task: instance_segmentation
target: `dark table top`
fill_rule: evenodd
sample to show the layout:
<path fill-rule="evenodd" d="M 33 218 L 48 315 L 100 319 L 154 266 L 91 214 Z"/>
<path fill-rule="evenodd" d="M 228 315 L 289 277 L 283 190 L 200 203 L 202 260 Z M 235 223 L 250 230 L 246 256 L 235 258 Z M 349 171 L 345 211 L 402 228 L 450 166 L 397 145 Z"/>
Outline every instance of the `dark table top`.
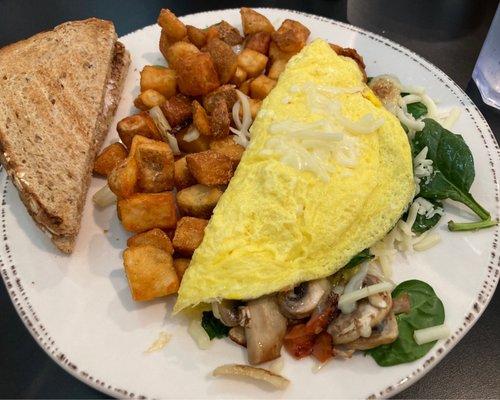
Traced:
<path fill-rule="evenodd" d="M 296 9 L 350 23 L 390 38 L 423 56 L 443 70 L 463 88 L 480 108 L 498 139 L 500 135 L 500 112 L 484 105 L 475 85 L 470 79 L 479 52 L 498 4 L 497 0 L 474 1 L 470 0 L 436 0 L 432 1 L 414 0 L 325 0 L 247 1 L 242 4 L 231 0 L 177 1 L 90 0 L 84 1 L 66 0 L 0 0 L 0 47 L 54 26 L 65 21 L 94 16 L 111 20 L 115 23 L 118 34 L 122 35 L 155 22 L 160 7 L 168 7 L 180 15 L 211 9 L 238 7 L 242 5 L 273 7 Z M 439 365 L 418 382 L 397 396 L 401 398 L 500 398 L 500 381 L 497 374 L 500 369 L 500 350 L 498 333 L 500 329 L 500 297 L 496 294 L 481 318 L 466 336 Z M 105 398 L 105 396 L 75 379 L 53 362 L 34 341 L 16 314 L 3 284 L 0 284 L 0 398 Z"/>

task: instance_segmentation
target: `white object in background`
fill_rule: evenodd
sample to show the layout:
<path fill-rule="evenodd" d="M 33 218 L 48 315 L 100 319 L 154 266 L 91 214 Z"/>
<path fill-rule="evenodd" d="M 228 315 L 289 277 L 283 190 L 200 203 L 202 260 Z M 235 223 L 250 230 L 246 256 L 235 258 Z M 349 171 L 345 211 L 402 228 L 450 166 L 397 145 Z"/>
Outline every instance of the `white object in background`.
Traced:
<path fill-rule="evenodd" d="M 499 6 L 490 28 L 473 72 L 473 78 L 480 91 L 483 101 L 490 106 L 500 109 L 500 10 Z"/>

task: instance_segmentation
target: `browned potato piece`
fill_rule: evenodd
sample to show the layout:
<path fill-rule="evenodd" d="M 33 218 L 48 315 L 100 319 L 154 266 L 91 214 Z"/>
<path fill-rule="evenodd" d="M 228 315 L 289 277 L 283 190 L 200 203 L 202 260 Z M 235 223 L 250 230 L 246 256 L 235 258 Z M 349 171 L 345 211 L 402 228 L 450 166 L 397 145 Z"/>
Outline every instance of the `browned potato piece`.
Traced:
<path fill-rule="evenodd" d="M 235 142 L 232 136 L 225 136 L 227 137 L 213 139 L 210 143 L 210 149 L 216 152 L 224 155 L 230 159 L 232 163 L 234 169 L 238 164 L 242 156 L 244 151 L 244 147 L 240 145 Z"/>
<path fill-rule="evenodd" d="M 201 135 L 195 140 L 187 142 L 183 140 L 184 136 L 188 133 L 189 129 L 184 129 L 176 135 L 177 140 L 179 147 L 182 152 L 188 153 L 192 153 L 201 152 L 209 149 L 209 144 L 210 138 L 207 136 Z"/>
<path fill-rule="evenodd" d="M 191 260 L 187 258 L 177 258 L 173 260 L 173 264 L 178 276 L 179 280 L 182 280 L 183 276 L 185 272 L 188 268 Z"/>
<path fill-rule="evenodd" d="M 227 22 L 223 20 L 217 24 L 211 26 L 216 29 L 218 33 L 218 38 L 226 43 L 231 46 L 234 46 L 243 43 L 243 38 L 238 30 Z"/>
<path fill-rule="evenodd" d="M 208 116 L 205 110 L 198 101 L 194 100 L 192 104 L 193 120 L 194 125 L 201 135 L 210 136 L 212 135 L 212 131 L 210 125 L 210 121 Z"/>
<path fill-rule="evenodd" d="M 147 112 L 141 112 L 141 113 L 127 117 L 118 122 L 117 129 L 120 139 L 127 148 L 130 148 L 133 138 L 137 135 L 144 136 L 156 140 L 162 140 L 161 135 L 152 118 Z"/>
<path fill-rule="evenodd" d="M 141 93 L 134 101 L 135 107 L 143 111 L 146 111 L 156 106 L 163 104 L 166 100 L 165 96 L 155 90 L 151 89 L 147 89 L 147 90 Z"/>
<path fill-rule="evenodd" d="M 96 158 L 94 165 L 93 171 L 98 174 L 107 177 L 116 166 L 126 159 L 127 155 L 127 150 L 121 143 L 117 142 L 106 147 Z"/>
<path fill-rule="evenodd" d="M 289 61 L 289 59 L 294 55 L 298 53 L 294 52 L 285 52 L 280 49 L 274 41 L 271 41 L 269 49 L 269 56 L 270 60 L 274 63 L 276 60 L 280 60 Z"/>
<path fill-rule="evenodd" d="M 245 49 L 238 55 L 237 60 L 238 66 L 245 70 L 249 77 L 254 77 L 260 75 L 264 70 L 267 64 L 268 57 L 254 50 L 249 49 Z"/>
<path fill-rule="evenodd" d="M 167 51 L 167 56 L 166 58 L 168 62 L 170 67 L 174 69 L 177 73 L 181 69 L 184 62 L 187 57 L 193 55 L 199 54 L 200 50 L 194 45 L 183 41 L 179 41 L 170 45 Z"/>
<path fill-rule="evenodd" d="M 229 45 L 216 37 L 208 42 L 204 49 L 209 53 L 212 59 L 219 78 L 220 83 L 225 84 L 231 79 L 235 72 L 237 67 L 237 56 Z"/>
<path fill-rule="evenodd" d="M 231 120 L 229 112 L 225 101 L 223 98 L 219 98 L 216 103 L 213 111 L 210 117 L 210 121 L 211 135 L 219 137 L 228 135 L 230 130 L 230 126 Z"/>
<path fill-rule="evenodd" d="M 161 193 L 138 193 L 126 199 L 119 200 L 117 209 L 119 218 L 124 228 L 129 231 L 134 232 L 143 232 L 154 228 L 169 229 L 176 227 L 177 218 L 174 195 L 170 192 L 165 192 Z"/>
<path fill-rule="evenodd" d="M 201 218 L 210 218 L 211 214 L 223 192 L 219 187 L 210 187 L 205 185 L 197 184 L 181 190 L 177 194 L 177 201 L 179 209 L 183 214 Z"/>
<path fill-rule="evenodd" d="M 286 19 L 282 24 L 278 30 L 272 34 L 272 39 L 282 51 L 287 52 L 299 52 L 305 45 L 308 38 L 310 34 L 310 30 L 299 22 L 294 20 Z"/>
<path fill-rule="evenodd" d="M 242 7 L 240 11 L 242 21 L 243 31 L 245 35 L 248 35 L 259 32 L 267 32 L 272 33 L 274 32 L 274 28 L 270 21 L 266 17 L 250 8 Z"/>
<path fill-rule="evenodd" d="M 159 49 L 165 59 L 167 60 L 168 51 L 169 47 L 174 43 L 168 38 L 166 30 L 162 29 L 161 32 L 159 43 Z"/>
<path fill-rule="evenodd" d="M 250 85 L 253 79 L 248 79 L 240 85 L 239 90 L 244 94 L 248 96 L 250 92 Z"/>
<path fill-rule="evenodd" d="M 245 43 L 245 48 L 253 50 L 263 54 L 267 56 L 271 39 L 271 33 L 262 31 L 261 32 L 257 32 L 253 34 L 248 37 Z"/>
<path fill-rule="evenodd" d="M 273 62 L 270 68 L 268 73 L 268 77 L 272 79 L 277 80 L 280 75 L 284 70 L 287 64 L 287 61 L 278 59 Z"/>
<path fill-rule="evenodd" d="M 179 279 L 173 264 L 172 256 L 167 252 L 161 249 L 151 245 L 141 245 L 128 248 L 124 251 L 124 266 L 133 299 L 137 301 L 145 301 L 175 293 L 176 293 L 179 287 Z"/>
<path fill-rule="evenodd" d="M 192 116 L 192 111 L 191 100 L 187 97 L 181 94 L 178 94 L 168 99 L 165 103 L 161 105 L 161 109 L 164 115 L 171 126 L 173 128 L 184 125 L 184 124 L 188 123 Z"/>
<path fill-rule="evenodd" d="M 190 257 L 201 243 L 204 235 L 204 230 L 208 223 L 208 220 L 186 216 L 182 218 L 178 221 L 173 242 L 172 241 L 176 253 Z"/>
<path fill-rule="evenodd" d="M 200 53 L 198 54 L 191 54 L 182 59 L 178 64 L 174 65 L 177 75 L 177 82 L 180 92 L 186 95 L 193 96 L 199 96 L 204 95 L 214 90 L 221 85 L 215 67 L 215 66 L 211 57 L 208 53 Z"/>
<path fill-rule="evenodd" d="M 234 86 L 227 84 L 222 86 L 203 97 L 203 106 L 209 114 L 213 113 L 214 109 L 215 109 L 219 99 L 223 99 L 227 106 L 228 110 L 232 110 L 234 103 L 239 100 Z"/>
<path fill-rule="evenodd" d="M 232 78 L 231 81 L 231 83 L 235 84 L 237 86 L 241 85 L 247 78 L 247 72 L 241 68 L 239 67 L 237 67 L 235 73 Z"/>
<path fill-rule="evenodd" d="M 132 247 L 144 245 L 151 245 L 165 251 L 171 255 L 174 253 L 174 249 L 172 243 L 170 239 L 166 233 L 160 229 L 154 227 L 154 229 L 141 233 L 139 233 L 131 237 L 127 241 L 127 246 Z"/>
<path fill-rule="evenodd" d="M 250 83 L 250 98 L 257 99 L 261 100 L 265 98 L 274 87 L 276 84 L 275 80 L 271 79 L 264 75 L 261 75 L 256 78 Z"/>
<path fill-rule="evenodd" d="M 138 135 L 133 138 L 132 143 L 130 147 L 129 154 L 129 158 L 135 158 L 136 153 L 139 146 L 143 144 L 153 143 L 157 142 L 157 141 L 153 139 L 153 140 L 146 137 L 144 136 Z"/>
<path fill-rule="evenodd" d="M 209 186 L 222 185 L 229 183 L 233 173 L 231 160 L 224 155 L 211 150 L 202 152 L 188 155 L 187 154 L 186 159 L 188 167 L 191 173 L 199 183 Z"/>
<path fill-rule="evenodd" d="M 168 9 L 161 9 L 157 22 L 166 33 L 167 37 L 173 41 L 173 42 L 181 40 L 187 35 L 187 30 L 185 25 Z"/>
<path fill-rule="evenodd" d="M 140 82 L 141 92 L 152 89 L 160 93 L 167 98 L 171 97 L 176 94 L 176 77 L 175 72 L 173 69 L 157 66 L 145 66 L 140 74 Z"/>
<path fill-rule="evenodd" d="M 197 48 L 201 49 L 206 44 L 207 40 L 207 35 L 205 31 L 203 30 L 190 25 L 187 25 L 187 34 L 189 39 Z"/>
<path fill-rule="evenodd" d="M 351 58 L 355 60 L 358 65 L 360 69 L 364 74 L 366 79 L 365 64 L 363 58 L 355 49 L 351 48 L 344 48 L 335 44 L 330 43 L 330 47 L 340 56 L 350 57 Z"/>
<path fill-rule="evenodd" d="M 192 185 L 197 184 L 195 179 L 190 172 L 187 166 L 186 158 L 183 157 L 174 162 L 174 179 L 175 187 L 179 190 Z"/>
<path fill-rule="evenodd" d="M 174 185 L 174 160 L 173 153 L 170 147 L 167 143 L 153 140 L 148 140 L 148 142 L 139 144 L 135 150 L 134 156 L 136 160 L 138 169 L 138 182 L 140 189 L 145 192 L 152 193 L 157 193 L 172 190 Z"/>
<path fill-rule="evenodd" d="M 112 170 L 108 177 L 108 184 L 112 192 L 119 198 L 128 198 L 137 192 L 138 170 L 136 161 L 132 158 L 127 158 Z"/>

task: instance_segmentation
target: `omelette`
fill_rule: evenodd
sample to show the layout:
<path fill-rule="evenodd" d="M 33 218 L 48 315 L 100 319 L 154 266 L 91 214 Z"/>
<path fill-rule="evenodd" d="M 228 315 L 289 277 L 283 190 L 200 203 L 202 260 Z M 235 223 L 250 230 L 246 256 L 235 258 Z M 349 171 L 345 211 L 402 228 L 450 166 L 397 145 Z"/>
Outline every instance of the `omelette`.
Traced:
<path fill-rule="evenodd" d="M 332 275 L 348 263 L 351 258 L 384 237 L 399 219 L 414 196 L 415 189 L 410 145 L 398 119 L 387 111 L 363 81 L 363 75 L 353 60 L 336 54 L 325 41 L 318 39 L 305 47 L 289 61 L 276 86 L 264 101 L 250 131 L 251 140 L 234 175 L 213 213 L 200 246 L 196 250 L 181 283 L 175 312 L 203 303 L 208 303 L 225 299 L 248 300 L 293 287 L 300 283 Z"/>

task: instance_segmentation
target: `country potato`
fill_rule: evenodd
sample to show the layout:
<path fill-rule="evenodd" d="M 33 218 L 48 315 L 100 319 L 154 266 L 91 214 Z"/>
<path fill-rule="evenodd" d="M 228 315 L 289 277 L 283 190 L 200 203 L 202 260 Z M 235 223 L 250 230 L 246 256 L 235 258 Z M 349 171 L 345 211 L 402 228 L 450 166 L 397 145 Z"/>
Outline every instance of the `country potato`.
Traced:
<path fill-rule="evenodd" d="M 208 223 L 209 220 L 185 216 L 178 221 L 173 241 L 172 241 L 175 252 L 181 255 L 190 257 L 201 243 L 204 235 L 204 230 Z"/>
<path fill-rule="evenodd" d="M 191 260 L 187 258 L 175 258 L 173 261 L 174 269 L 176 270 L 179 280 L 182 280 L 183 276 L 185 272 L 188 268 Z"/>
<path fill-rule="evenodd" d="M 214 108 L 210 117 L 210 129 L 213 136 L 219 137 L 228 135 L 230 131 L 230 127 L 231 119 L 228 108 L 224 99 L 220 97 Z"/>
<path fill-rule="evenodd" d="M 211 150 L 202 152 L 188 155 L 187 154 L 186 159 L 188 167 L 192 175 L 194 176 L 198 183 L 209 186 L 222 185 L 228 184 L 233 174 L 232 163 L 230 159 L 224 155 Z"/>
<path fill-rule="evenodd" d="M 261 31 L 262 32 L 257 32 L 249 36 L 246 40 L 245 44 L 245 48 L 253 50 L 265 55 L 268 53 L 271 39 L 271 35 L 269 32 Z"/>
<path fill-rule="evenodd" d="M 123 144 L 116 142 L 106 147 L 96 158 L 94 165 L 93 172 L 100 175 L 107 177 L 116 166 L 126 159 L 127 155 L 127 151 Z"/>
<path fill-rule="evenodd" d="M 232 110 L 234 103 L 238 101 L 238 97 L 234 85 L 227 84 L 221 86 L 214 91 L 204 96 L 202 102 L 205 109 L 210 115 L 214 110 L 220 98 L 225 101 L 228 110 Z"/>
<path fill-rule="evenodd" d="M 187 30 L 185 25 L 168 9 L 161 9 L 157 22 L 164 31 L 168 38 L 174 42 L 183 39 L 187 34 Z"/>
<path fill-rule="evenodd" d="M 210 149 L 227 157 L 231 160 L 234 169 L 238 164 L 242 156 L 244 151 L 244 147 L 238 144 L 234 141 L 233 136 L 225 136 L 227 137 L 213 139 L 210 143 Z"/>
<path fill-rule="evenodd" d="M 246 48 L 237 56 L 237 62 L 238 66 L 246 71 L 249 77 L 254 77 L 260 75 L 264 70 L 267 64 L 268 58 L 267 56 L 256 51 Z"/>
<path fill-rule="evenodd" d="M 157 193 L 172 190 L 174 186 L 174 158 L 173 153 L 169 145 L 165 142 L 148 140 L 148 142 L 139 144 L 135 150 L 134 156 L 137 162 L 138 174 L 138 183 L 141 190 L 148 193 Z"/>
<path fill-rule="evenodd" d="M 272 39 L 282 52 L 294 53 L 299 52 L 305 45 L 310 33 L 309 29 L 299 22 L 294 20 L 286 19 L 277 31 L 272 34 Z"/>
<path fill-rule="evenodd" d="M 232 78 L 230 82 L 236 85 L 237 86 L 241 85 L 247 78 L 248 75 L 246 71 L 240 67 L 237 67 L 235 73 Z"/>
<path fill-rule="evenodd" d="M 184 126 L 186 124 L 191 120 L 192 116 L 192 111 L 191 100 L 186 96 L 182 94 L 178 94 L 166 100 L 160 107 L 165 117 L 169 123 L 172 128 L 176 128 L 180 126 Z"/>
<path fill-rule="evenodd" d="M 210 120 L 205 110 L 198 101 L 194 100 L 192 104 L 193 123 L 198 131 L 201 135 L 210 136 L 212 135 L 212 131 L 210 125 Z"/>
<path fill-rule="evenodd" d="M 197 139 L 190 141 L 185 141 L 184 138 L 189 132 L 189 128 L 185 128 L 178 133 L 176 137 L 180 150 L 185 153 L 192 153 L 201 152 L 209 149 L 209 142 L 210 138 L 208 136 L 200 135 Z"/>
<path fill-rule="evenodd" d="M 287 63 L 287 61 L 283 59 L 277 59 L 272 63 L 270 69 L 269 67 L 268 77 L 272 79 L 277 80 L 286 67 Z"/>
<path fill-rule="evenodd" d="M 216 69 L 220 83 L 225 84 L 231 79 L 235 72 L 237 67 L 237 57 L 232 48 L 226 43 L 218 38 L 214 38 L 207 43 L 204 49 L 206 51 L 210 54 Z"/>
<path fill-rule="evenodd" d="M 296 52 L 286 52 L 280 49 L 274 41 L 271 41 L 269 49 L 269 57 L 272 63 L 273 63 L 277 60 L 283 60 L 287 62 L 294 55 L 298 53 Z"/>
<path fill-rule="evenodd" d="M 186 158 L 183 157 L 175 161 L 174 166 L 174 179 L 175 187 L 180 190 L 189 186 L 196 184 L 196 180 L 195 179 L 190 172 L 187 166 Z"/>
<path fill-rule="evenodd" d="M 171 241 L 167 234 L 163 230 L 156 228 L 142 233 L 139 233 L 131 237 L 127 241 L 127 247 L 134 247 L 144 245 L 150 245 L 165 251 L 171 255 L 175 252 Z"/>
<path fill-rule="evenodd" d="M 136 161 L 132 158 L 127 158 L 112 170 L 108 177 L 108 184 L 111 190 L 117 197 L 122 199 L 130 197 L 137 192 L 138 170 Z"/>
<path fill-rule="evenodd" d="M 191 54 L 187 56 L 180 62 L 174 66 L 177 74 L 177 82 L 180 92 L 186 95 L 193 96 L 199 96 L 204 95 L 214 90 L 221 85 L 215 67 L 215 66 L 211 57 L 208 53 L 201 53 L 197 54 Z"/>
<path fill-rule="evenodd" d="M 170 45 L 167 51 L 167 56 L 166 58 L 168 62 L 170 67 L 174 69 L 177 74 L 181 69 L 186 59 L 190 56 L 195 55 L 200 53 L 200 51 L 195 45 L 183 41 L 179 41 Z"/>
<path fill-rule="evenodd" d="M 270 21 L 266 17 L 250 8 L 242 7 L 240 11 L 243 29 L 245 36 L 259 32 L 265 32 L 272 33 L 274 32 L 274 28 Z"/>
<path fill-rule="evenodd" d="M 187 35 L 189 39 L 197 48 L 201 49 L 206 44 L 207 40 L 207 33 L 203 30 L 190 25 L 187 25 Z"/>
<path fill-rule="evenodd" d="M 199 184 L 197 184 L 181 190 L 177 194 L 177 201 L 179 209 L 183 215 L 187 215 L 202 218 L 210 218 L 213 210 L 224 191 L 218 187 L 211 187 Z"/>
<path fill-rule="evenodd" d="M 261 75 L 256 78 L 250 83 L 250 98 L 261 100 L 265 98 L 274 87 L 277 83 L 275 80 L 271 79 L 264 75 Z"/>
<path fill-rule="evenodd" d="M 248 96 L 250 92 L 250 83 L 251 83 L 253 79 L 247 79 L 246 81 L 242 83 L 239 87 L 239 90 L 244 94 Z"/>
<path fill-rule="evenodd" d="M 217 24 L 211 26 L 216 29 L 218 33 L 218 38 L 226 43 L 231 46 L 234 46 L 243 43 L 243 38 L 238 30 L 226 21 L 223 20 Z"/>
<path fill-rule="evenodd" d="M 162 140 L 161 135 L 152 118 L 147 112 L 142 112 L 128 117 L 127 117 L 118 122 L 117 129 L 120 139 L 127 148 L 130 148 L 133 138 L 137 135 L 144 136 L 156 140 Z"/>
<path fill-rule="evenodd" d="M 165 96 L 155 90 L 151 89 L 147 89 L 147 90 L 139 94 L 139 95 L 134 101 L 135 107 L 143 111 L 146 111 L 156 106 L 163 104 L 166 100 Z"/>
<path fill-rule="evenodd" d="M 144 67 L 140 74 L 140 84 L 141 92 L 152 89 L 160 93 L 167 98 L 171 97 L 176 94 L 176 75 L 174 70 L 169 68 L 158 66 L 151 66 L 149 65 Z"/>

